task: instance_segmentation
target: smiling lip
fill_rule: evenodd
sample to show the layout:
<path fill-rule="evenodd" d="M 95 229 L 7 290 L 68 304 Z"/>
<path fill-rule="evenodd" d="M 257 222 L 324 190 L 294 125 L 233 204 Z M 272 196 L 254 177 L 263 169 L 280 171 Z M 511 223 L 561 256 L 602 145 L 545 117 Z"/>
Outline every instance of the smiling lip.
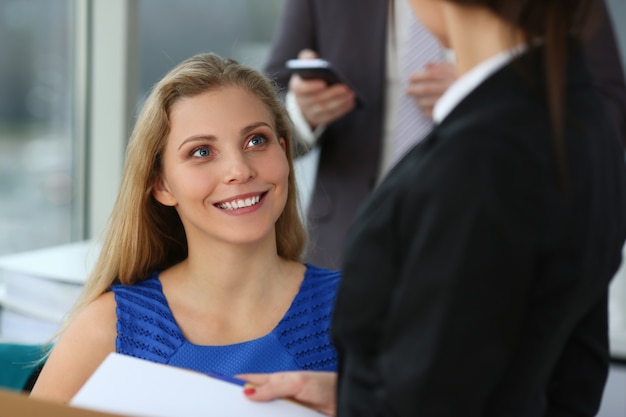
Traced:
<path fill-rule="evenodd" d="M 255 206 L 264 199 L 266 192 L 239 196 L 238 196 L 231 199 L 222 201 L 214 204 L 217 208 L 228 211 L 234 211 L 242 209 L 250 208 Z"/>

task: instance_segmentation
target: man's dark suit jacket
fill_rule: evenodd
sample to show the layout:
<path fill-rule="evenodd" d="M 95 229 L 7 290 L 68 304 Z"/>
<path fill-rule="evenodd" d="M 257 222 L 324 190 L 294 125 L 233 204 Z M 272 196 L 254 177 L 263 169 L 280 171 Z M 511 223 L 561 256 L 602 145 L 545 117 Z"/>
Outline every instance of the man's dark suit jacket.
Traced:
<path fill-rule="evenodd" d="M 265 71 L 286 90 L 290 74 L 285 68 L 285 61 L 296 57 L 301 49 L 309 48 L 318 52 L 322 58 L 329 60 L 349 82 L 362 100 L 362 105 L 327 127 L 320 139 L 321 151 L 311 206 L 308 216 L 311 245 L 306 257 L 307 261 L 326 267 L 338 268 L 347 229 L 361 204 L 370 194 L 376 182 L 381 149 L 385 66 L 386 21 L 386 1 L 379 0 L 287 0 Z"/>
<path fill-rule="evenodd" d="M 334 268 L 339 266 L 346 233 L 358 210 L 374 188 L 376 182 L 382 150 L 382 135 L 384 111 L 384 88 L 386 57 L 387 9 L 386 0 L 287 0 L 265 70 L 286 91 L 290 74 L 285 68 L 285 61 L 296 57 L 301 49 L 309 48 L 318 52 L 322 58 L 329 59 L 349 81 L 363 101 L 363 105 L 329 126 L 320 138 L 321 153 L 309 216 L 311 246 L 306 256 L 306 260 L 322 266 Z M 612 30 L 605 17 L 605 11 L 602 7 L 598 14 L 603 22 L 591 36 L 593 55 L 592 65 L 599 75 L 598 84 L 607 95 L 616 121 L 620 126 L 626 143 L 626 89 Z"/>
<path fill-rule="evenodd" d="M 558 180 L 549 114 L 542 91 L 542 56 L 534 50 L 492 75 L 457 105 L 426 140 L 415 148 L 395 167 L 370 198 L 349 232 L 332 332 L 339 355 L 338 417 L 393 416 L 397 417 L 436 416 L 492 417 L 591 416 L 597 412 L 608 370 L 607 309 L 607 286 L 619 265 L 626 232 L 626 170 L 621 143 L 578 48 L 569 58 L 566 117 L 566 176 L 563 185 Z"/>

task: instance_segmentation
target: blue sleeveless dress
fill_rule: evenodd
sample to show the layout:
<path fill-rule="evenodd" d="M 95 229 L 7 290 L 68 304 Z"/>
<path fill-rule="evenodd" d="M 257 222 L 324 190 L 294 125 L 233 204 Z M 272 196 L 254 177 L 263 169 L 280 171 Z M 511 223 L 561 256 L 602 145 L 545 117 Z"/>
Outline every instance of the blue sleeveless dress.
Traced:
<path fill-rule="evenodd" d="M 336 352 L 330 341 L 329 330 L 332 311 L 341 273 L 307 264 L 304 280 L 288 311 L 278 324 L 269 334 L 253 340 L 227 346 L 202 346 L 193 344 L 186 339 L 179 328 L 164 296 L 157 271 L 148 278 L 130 286 L 116 284 L 111 287 L 117 304 L 117 329 L 116 352 L 156 362 L 207 373 L 214 373 L 231 376 L 240 373 L 261 373 L 294 370 L 336 371 L 337 365 Z"/>

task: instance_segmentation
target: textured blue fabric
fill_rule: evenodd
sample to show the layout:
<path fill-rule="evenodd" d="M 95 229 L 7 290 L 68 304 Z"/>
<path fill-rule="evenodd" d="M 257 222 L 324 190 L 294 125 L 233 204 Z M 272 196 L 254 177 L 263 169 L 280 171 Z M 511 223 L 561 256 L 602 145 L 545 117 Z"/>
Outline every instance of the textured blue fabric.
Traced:
<path fill-rule="evenodd" d="M 299 291 L 285 315 L 278 324 L 269 334 L 254 340 L 227 346 L 202 346 L 193 344 L 186 339 L 177 324 L 169 307 L 156 272 L 148 278 L 131 286 L 115 285 L 111 287 L 117 304 L 117 330 L 116 351 L 120 353 L 156 362 L 203 372 L 211 372 L 227 375 L 252 372 L 269 372 L 293 370 L 314 370 L 335 371 L 337 367 L 336 352 L 330 341 L 329 330 L 331 316 L 340 276 L 339 272 L 320 268 L 307 264 L 307 270 Z"/>

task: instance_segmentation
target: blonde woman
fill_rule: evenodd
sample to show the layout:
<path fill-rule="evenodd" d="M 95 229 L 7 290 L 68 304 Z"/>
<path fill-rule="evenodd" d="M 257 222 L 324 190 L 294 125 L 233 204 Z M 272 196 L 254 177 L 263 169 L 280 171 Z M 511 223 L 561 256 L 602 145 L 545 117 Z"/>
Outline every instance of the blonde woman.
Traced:
<path fill-rule="evenodd" d="M 271 372 L 281 370 L 335 371 L 336 357 L 328 335 L 329 319 L 340 274 L 300 262 L 306 236 L 299 217 L 291 153 L 290 122 L 272 84 L 255 70 L 212 54 L 200 54 L 181 63 L 155 85 L 142 110 L 129 143 L 123 181 L 109 224 L 100 256 L 81 299 L 46 362 L 31 396 L 68 402 L 110 351 L 199 371 L 232 375 L 245 372 Z"/>

